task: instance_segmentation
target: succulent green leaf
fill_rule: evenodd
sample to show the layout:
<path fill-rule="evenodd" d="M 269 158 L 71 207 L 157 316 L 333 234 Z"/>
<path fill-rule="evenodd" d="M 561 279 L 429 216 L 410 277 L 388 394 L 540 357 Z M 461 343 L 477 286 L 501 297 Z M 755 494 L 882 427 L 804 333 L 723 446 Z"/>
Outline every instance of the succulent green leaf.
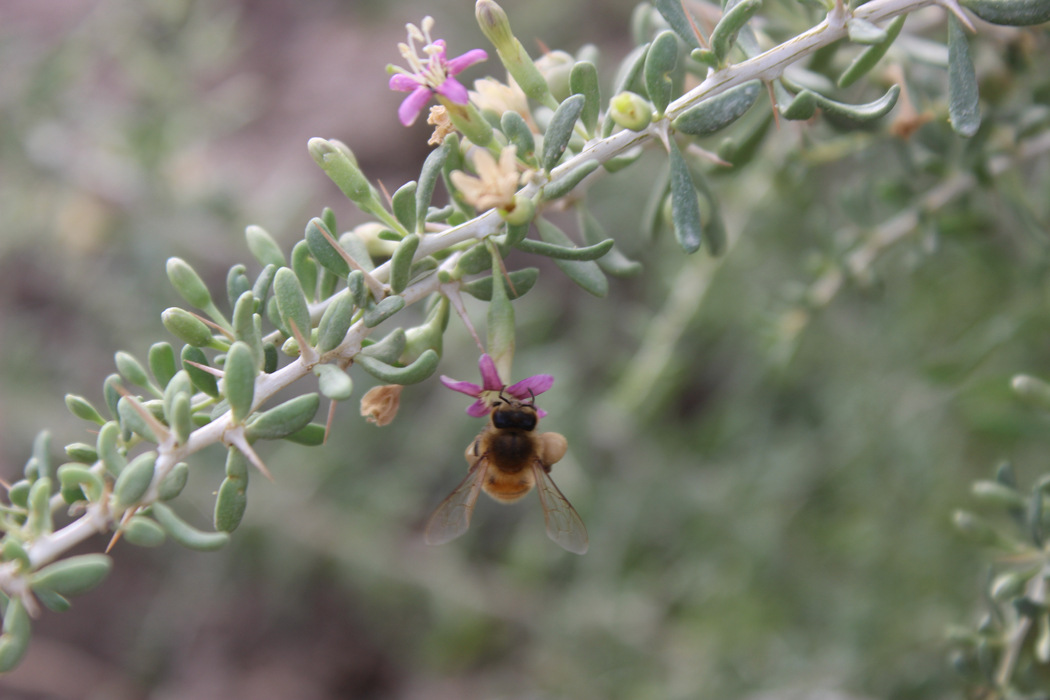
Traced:
<path fill-rule="evenodd" d="M 404 297 L 397 295 L 392 295 L 386 297 L 370 308 L 365 311 L 362 319 L 365 326 L 369 328 L 375 327 L 402 309 L 406 303 Z"/>
<path fill-rule="evenodd" d="M 344 278 L 349 274 L 350 268 L 343 256 L 334 248 L 322 231 L 326 231 L 332 236 L 331 231 L 324 227 L 324 222 L 318 218 L 314 218 L 306 225 L 305 240 L 312 254 L 319 264 L 340 278 Z"/>
<path fill-rule="evenodd" d="M 273 280 L 279 267 L 271 264 L 264 267 L 257 278 L 252 288 L 253 295 L 257 301 L 257 305 L 256 309 L 257 313 L 269 294 L 272 287 Z"/>
<path fill-rule="evenodd" d="M 983 20 L 994 24 L 1012 26 L 1028 26 L 1050 22 L 1050 4 L 1045 0 L 961 0 L 961 4 Z"/>
<path fill-rule="evenodd" d="M 572 95 L 559 105 L 549 124 L 544 137 L 542 163 L 543 169 L 549 172 L 555 167 L 565 151 L 572 136 L 575 124 L 582 112 L 585 102 L 584 95 Z"/>
<path fill-rule="evenodd" d="M 443 143 L 441 147 L 434 149 L 427 157 L 421 170 L 419 181 L 415 191 L 415 212 L 416 218 L 414 226 L 409 229 L 421 234 L 425 230 L 426 216 L 432 200 L 434 190 L 442 172 L 442 168 L 448 153 L 448 147 Z"/>
<path fill-rule="evenodd" d="M 978 84 L 967 37 L 960 21 L 954 15 L 948 14 L 948 36 L 949 76 L 948 97 L 949 119 L 954 132 L 968 139 L 976 134 L 981 124 Z"/>
<path fill-rule="evenodd" d="M 304 240 L 300 240 L 293 248 L 291 258 L 291 268 L 298 279 L 307 301 L 315 301 L 317 285 L 319 275 L 318 266 L 311 254 L 309 244 Z"/>
<path fill-rule="evenodd" d="M 256 322 L 256 313 L 257 301 L 250 290 L 245 292 L 236 301 L 232 318 L 232 327 L 235 339 L 248 345 L 251 349 L 257 367 L 261 367 L 263 362 L 263 346 L 260 329 Z"/>
<path fill-rule="evenodd" d="M 844 118 L 858 123 L 878 119 L 886 115 L 895 105 L 901 89 L 899 85 L 893 85 L 880 99 L 865 104 L 853 105 L 834 101 L 818 93 L 805 89 L 798 93 L 790 104 L 780 110 L 784 117 L 791 120 L 807 119 L 812 118 L 818 107 L 830 115 Z"/>
<path fill-rule="evenodd" d="M 52 486 L 51 479 L 45 475 L 37 478 L 30 487 L 28 499 L 28 512 L 27 529 L 32 536 L 37 537 L 52 532 L 53 523 L 50 505 L 50 498 L 52 494 Z"/>
<path fill-rule="evenodd" d="M 139 455 L 130 462 L 119 474 L 113 488 L 114 497 L 118 509 L 124 509 L 138 503 L 149 487 L 154 475 L 157 456 L 156 452 L 151 451 Z"/>
<path fill-rule="evenodd" d="M 216 531 L 225 532 L 233 532 L 242 520 L 247 505 L 246 488 L 246 481 L 242 479 L 235 479 L 227 477 L 222 482 L 217 493 L 214 515 L 214 523 Z"/>
<path fill-rule="evenodd" d="M 257 369 L 254 356 L 249 346 L 241 341 L 236 341 L 227 353 L 224 368 L 224 382 L 225 394 L 230 406 L 234 423 L 239 424 L 244 422 L 250 414 L 254 399 L 255 380 L 257 373 Z"/>
<path fill-rule="evenodd" d="M 416 181 L 409 181 L 396 190 L 391 199 L 391 206 L 394 216 L 406 231 L 414 231 L 417 223 L 416 195 L 417 185 Z"/>
<path fill-rule="evenodd" d="M 115 353 L 115 364 L 118 371 L 129 383 L 145 388 L 152 386 L 145 369 L 139 361 L 132 355 L 124 351 L 119 351 Z"/>
<path fill-rule="evenodd" d="M 60 466 L 57 472 L 60 488 L 64 493 L 76 490 L 81 490 L 88 500 L 94 502 L 101 498 L 103 491 L 103 484 L 102 479 L 88 468 L 86 464 L 74 463 L 68 463 Z"/>
<path fill-rule="evenodd" d="M 653 0 L 653 4 L 677 35 L 691 48 L 700 48 L 695 28 L 697 25 L 686 14 L 681 0 Z"/>
<path fill-rule="evenodd" d="M 638 274 L 642 268 L 641 263 L 628 259 L 614 246 L 608 253 L 597 259 L 599 267 L 608 274 L 621 277 L 628 277 Z M 578 208 L 579 218 L 579 226 L 585 243 L 594 246 L 609 238 L 605 230 L 589 210 L 582 206 Z"/>
<path fill-rule="evenodd" d="M 403 354 L 407 341 L 406 333 L 400 328 L 396 328 L 380 341 L 363 347 L 357 358 L 359 360 L 361 356 L 370 357 L 387 364 L 392 364 Z"/>
<path fill-rule="evenodd" d="M 556 265 L 573 281 L 586 291 L 601 298 L 608 293 L 608 282 L 597 263 L 592 260 L 569 260 L 554 258 Z M 571 248 L 573 244 L 569 237 L 553 224 L 546 220 L 537 218 L 536 223 L 539 234 L 545 243 L 564 248 Z"/>
<path fill-rule="evenodd" d="M 154 520 L 144 515 L 136 514 L 126 521 L 121 528 L 123 539 L 137 546 L 148 547 L 160 546 L 166 540 L 166 534 L 163 528 Z"/>
<path fill-rule="evenodd" d="M 436 369 L 440 358 L 437 352 L 432 349 L 428 349 L 413 362 L 405 367 L 397 367 L 389 364 L 373 356 L 366 355 L 362 352 L 355 357 L 355 363 L 371 375 L 388 384 L 412 384 L 420 382 L 428 378 Z"/>
<path fill-rule="evenodd" d="M 644 76 L 647 94 L 655 108 L 658 116 L 663 114 L 672 97 L 673 85 L 671 74 L 677 66 L 679 49 L 675 33 L 669 30 L 665 30 L 656 36 L 650 46 L 646 59 L 644 69 Z"/>
<path fill-rule="evenodd" d="M 318 409 L 320 400 L 317 393 L 309 393 L 289 400 L 273 408 L 261 413 L 250 423 L 246 427 L 246 436 L 251 441 L 262 439 L 279 439 L 296 432 L 307 425 Z"/>
<path fill-rule="evenodd" d="M 744 26 L 761 8 L 762 0 L 742 0 L 730 9 L 726 10 L 721 18 L 712 31 L 710 39 L 711 50 L 720 64 L 724 62 L 735 42 L 738 33 Z"/>
<path fill-rule="evenodd" d="M 509 272 L 510 287 L 506 290 L 509 299 L 516 299 L 527 293 L 535 284 L 538 279 L 539 273 L 539 268 L 526 268 Z M 493 292 L 493 277 L 490 275 L 462 285 L 461 290 L 483 301 L 491 301 Z"/>
<path fill-rule="evenodd" d="M 603 256 L 611 250 L 614 244 L 613 239 L 607 239 L 597 244 L 580 248 L 571 246 L 571 240 L 569 246 L 549 243 L 532 239 L 524 239 L 516 246 L 524 252 L 541 255 L 560 260 L 567 260 L 584 261 L 595 260 Z M 541 237 L 543 233 L 541 228 Z"/>
<path fill-rule="evenodd" d="M 353 386 L 352 380 L 348 374 L 333 364 L 317 364 L 313 369 L 314 374 L 318 377 L 319 390 L 326 398 L 336 401 L 348 400 L 352 394 Z"/>
<path fill-rule="evenodd" d="M 126 458 L 119 448 L 120 428 L 117 422 L 111 421 L 104 424 L 100 429 L 96 443 L 97 453 L 105 468 L 111 475 L 116 476 L 124 469 L 127 463 Z"/>
<path fill-rule="evenodd" d="M 881 41 L 870 46 L 855 58 L 839 78 L 837 82 L 839 87 L 844 88 L 854 83 L 861 77 L 870 71 L 886 53 L 899 34 L 904 24 L 907 15 L 902 14 L 892 20 L 885 30 L 886 37 Z"/>
<path fill-rule="evenodd" d="M 27 650 L 31 635 L 31 628 L 29 616 L 20 598 L 15 597 L 7 600 L 3 615 L 3 627 L 0 636 L 0 673 L 5 673 L 15 668 L 21 660 Z"/>
<path fill-rule="evenodd" d="M 91 464 L 98 460 L 98 454 L 96 446 L 81 442 L 76 442 L 65 445 L 64 449 L 67 455 L 73 460 L 89 464 Z"/>
<path fill-rule="evenodd" d="M 227 275 L 226 285 L 228 302 L 232 308 L 243 293 L 252 290 L 252 285 L 246 274 L 246 267 L 240 263 L 231 267 Z"/>
<path fill-rule="evenodd" d="M 762 91 L 762 81 L 754 80 L 732 88 L 721 94 L 703 101 L 678 116 L 673 123 L 673 127 L 680 132 L 695 136 L 705 136 L 720 130 L 737 120 L 755 103 Z"/>
<path fill-rule="evenodd" d="M 209 366 L 207 355 L 199 348 L 190 344 L 183 347 L 181 357 L 183 367 L 189 375 L 193 384 L 197 389 L 214 398 L 218 398 L 220 394 L 216 376 L 202 369 L 196 365 Z"/>
<path fill-rule="evenodd" d="M 367 246 L 360 236 L 353 232 L 345 232 L 339 239 L 339 244 L 359 266 L 362 270 L 371 271 L 374 269 L 375 265 L 368 250 Z"/>
<path fill-rule="evenodd" d="M 147 358 L 150 370 L 159 387 L 165 387 L 178 370 L 174 349 L 169 342 L 157 342 L 150 347 Z"/>
<path fill-rule="evenodd" d="M 128 396 L 123 396 L 118 403 L 118 412 L 120 424 L 126 435 L 133 433 L 138 435 L 150 442 L 157 443 L 159 441 L 152 428 L 140 412 L 144 407 L 141 402 Z"/>
<path fill-rule="evenodd" d="M 404 237 L 392 254 L 389 282 L 392 291 L 396 294 L 400 294 L 408 285 L 413 258 L 420 242 L 420 236 L 414 232 Z"/>
<path fill-rule="evenodd" d="M 92 404 L 86 399 L 80 396 L 68 393 L 65 397 L 65 402 L 67 407 L 73 415 L 84 420 L 102 425 L 106 422 Z"/>
<path fill-rule="evenodd" d="M 183 546 L 198 551 L 214 551 L 224 546 L 229 540 L 229 534 L 225 532 L 205 532 L 193 527 L 180 518 L 170 507 L 161 503 L 153 503 L 150 509 L 153 516 L 161 527 L 178 543 Z"/>
<path fill-rule="evenodd" d="M 600 87 L 596 68 L 593 62 L 587 61 L 580 61 L 575 63 L 571 71 L 569 81 L 570 91 L 574 94 L 580 94 L 586 99 L 580 117 L 582 123 L 589 134 L 593 134 L 597 127 L 600 110 L 602 105 Z M 515 114 L 521 119 L 517 112 L 505 112 L 504 117 L 509 114 Z M 526 155 L 519 147 L 519 155 Z"/>
<path fill-rule="evenodd" d="M 516 156 L 525 162 L 534 162 L 535 152 L 535 141 L 531 130 L 521 115 L 514 111 L 505 111 L 501 117 L 501 129 L 507 137 L 510 144 L 516 146 Z"/>
<path fill-rule="evenodd" d="M 375 191 L 361 171 L 351 153 L 344 145 L 319 138 L 313 138 L 308 141 L 308 149 L 314 159 L 330 178 L 349 199 L 367 211 L 372 208 L 375 201 Z"/>
<path fill-rule="evenodd" d="M 670 158 L 671 178 L 670 182 L 672 209 L 672 221 L 677 240 L 686 253 L 692 253 L 698 250 L 702 242 L 703 230 L 697 192 L 686 163 L 676 143 L 670 139 Z"/>
<path fill-rule="evenodd" d="M 304 337 L 308 337 L 311 328 L 309 311 L 304 293 L 294 272 L 287 268 L 282 268 L 277 271 L 274 281 L 274 293 L 281 322 L 291 336 L 291 325 L 293 322 L 298 330 Z"/>
<path fill-rule="evenodd" d="M 30 581 L 31 588 L 49 590 L 64 596 L 73 596 L 89 591 L 104 580 L 112 568 L 112 560 L 105 554 L 94 553 L 72 556 L 53 563 L 34 573 Z"/>
<path fill-rule="evenodd" d="M 343 341 L 352 323 L 355 309 L 354 301 L 349 291 L 343 291 L 332 298 L 321 319 L 318 326 L 318 339 L 317 348 L 319 352 L 325 353 L 334 349 Z"/>
<path fill-rule="evenodd" d="M 318 446 L 324 443 L 326 436 L 326 427 L 320 424 L 310 423 L 302 429 L 284 437 L 287 441 L 306 446 Z"/>
<path fill-rule="evenodd" d="M 208 309 L 213 307 L 211 295 L 203 281 L 195 270 L 185 261 L 177 257 L 172 257 L 167 260 L 166 269 L 169 280 L 178 293 L 190 304 L 199 309 Z"/>
<path fill-rule="evenodd" d="M 178 496 L 187 484 L 189 476 L 189 468 L 186 463 L 181 462 L 174 465 L 161 481 L 158 487 L 158 499 L 162 501 L 168 501 Z"/>
<path fill-rule="evenodd" d="M 122 387 L 122 380 L 119 374 L 110 374 L 105 379 L 103 385 L 103 395 L 108 409 L 112 417 L 118 418 L 118 403 L 121 396 L 119 388 Z"/>
<path fill-rule="evenodd" d="M 545 200 L 550 201 L 557 199 L 569 193 L 577 187 L 581 181 L 596 170 L 600 164 L 598 160 L 588 159 L 571 170 L 545 185 L 542 190 L 542 196 Z"/>
<path fill-rule="evenodd" d="M 209 347 L 214 343 L 211 331 L 207 325 L 193 314 L 179 307 L 171 307 L 162 312 L 162 322 L 165 328 L 177 338 L 183 342 L 196 347 Z"/>
<path fill-rule="evenodd" d="M 272 265 L 276 267 L 282 267 L 286 265 L 286 260 L 280 247 L 269 233 L 259 226 L 249 225 L 245 231 L 246 242 L 250 252 L 263 266 Z"/>

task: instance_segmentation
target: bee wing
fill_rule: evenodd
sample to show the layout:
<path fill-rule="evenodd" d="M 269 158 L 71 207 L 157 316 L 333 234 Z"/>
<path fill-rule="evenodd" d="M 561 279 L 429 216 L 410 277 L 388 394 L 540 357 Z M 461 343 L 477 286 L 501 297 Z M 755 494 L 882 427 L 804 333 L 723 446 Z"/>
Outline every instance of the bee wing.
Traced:
<path fill-rule="evenodd" d="M 588 537 L 586 529 L 579 515 L 551 479 L 541 462 L 537 460 L 532 465 L 536 486 L 544 513 L 547 535 L 551 539 L 565 549 L 573 553 L 582 555 L 588 550 Z"/>
<path fill-rule="evenodd" d="M 438 507 L 431 516 L 425 529 L 424 538 L 427 544 L 435 545 L 443 544 L 460 536 L 466 532 L 469 526 L 472 514 L 488 469 L 488 460 L 482 457 L 474 465 L 464 480 Z"/>

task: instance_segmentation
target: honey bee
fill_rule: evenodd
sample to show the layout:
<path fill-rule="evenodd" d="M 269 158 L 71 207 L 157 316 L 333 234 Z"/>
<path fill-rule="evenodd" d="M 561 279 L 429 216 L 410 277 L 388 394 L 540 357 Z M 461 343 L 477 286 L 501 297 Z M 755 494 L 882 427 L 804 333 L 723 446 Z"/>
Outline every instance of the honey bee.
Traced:
<path fill-rule="evenodd" d="M 519 500 L 536 487 L 544 514 L 547 535 L 564 549 L 577 554 L 584 554 L 588 548 L 588 538 L 585 526 L 577 513 L 549 476 L 551 466 L 563 457 L 567 449 L 567 440 L 558 433 L 535 433 L 539 417 L 533 403 L 509 398 L 501 394 L 492 407 L 489 424 L 466 449 L 465 456 L 470 467 L 467 477 L 438 507 L 430 518 L 425 530 L 425 539 L 428 544 L 442 544 L 465 534 L 479 495 L 482 490 L 498 502 L 511 503 Z"/>

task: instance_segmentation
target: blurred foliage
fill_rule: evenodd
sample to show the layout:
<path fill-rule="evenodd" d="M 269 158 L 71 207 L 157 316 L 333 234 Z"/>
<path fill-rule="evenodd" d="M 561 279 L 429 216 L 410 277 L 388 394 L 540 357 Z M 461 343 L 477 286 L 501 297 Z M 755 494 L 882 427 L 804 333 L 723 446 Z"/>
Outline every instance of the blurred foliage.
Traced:
<path fill-rule="evenodd" d="M 591 551 L 572 558 L 546 540 L 536 499 L 508 509 L 483 500 L 469 536 L 439 549 L 422 546 L 420 532 L 430 510 L 463 475 L 462 451 L 482 425 L 435 381 L 405 389 L 397 422 L 375 429 L 344 406 L 325 448 L 277 447 L 267 458 L 277 482 L 253 481 L 253 506 L 225 555 L 117 548 L 114 578 L 57 621 L 46 616 L 39 628 L 54 644 L 32 648 L 25 666 L 0 684 L 5 697 L 82 697 L 110 686 L 113 697 L 530 697 L 599 698 L 794 697 L 790 692 L 918 699 L 958 696 L 961 685 L 947 662 L 946 626 L 976 619 L 986 559 L 951 530 L 951 514 L 996 461 L 1008 457 L 1028 484 L 1045 470 L 1046 421 L 1017 404 L 1008 387 L 1015 372 L 1050 376 L 1047 264 L 1050 176 L 1045 155 L 996 175 L 987 171 L 988 154 L 1007 153 L 1023 125 L 1045 123 L 1050 104 L 1047 30 L 998 30 L 982 25 L 976 49 L 985 125 L 971 142 L 954 137 L 937 105 L 919 103 L 914 133 L 843 133 L 826 124 L 781 123 L 750 168 L 715 182 L 726 218 L 739 238 L 723 263 L 681 255 L 667 230 L 648 241 L 636 231 L 640 203 L 621 179 L 607 177 L 589 195 L 594 210 L 621 247 L 647 264 L 642 277 L 614 282 L 606 300 L 583 296 L 543 263 L 544 284 L 519 301 L 518 376 L 553 373 L 543 427 L 566 434 L 571 449 L 555 476 L 589 526 Z M 381 93 L 401 21 L 419 21 L 417 4 L 308 3 L 86 2 L 48 18 L 14 2 L 5 11 L 37 32 L 0 34 L 0 59 L 16 76 L 0 101 L 0 208 L 4 213 L 0 238 L 1 476 L 17 475 L 36 429 L 62 415 L 61 394 L 94 390 L 120 346 L 141 352 L 157 336 L 159 311 L 175 298 L 159 275 L 166 257 L 179 254 L 213 275 L 246 257 L 240 232 L 248 222 L 291 231 L 338 195 L 307 158 L 304 136 L 331 135 L 354 145 L 372 140 L 418 162 L 419 132 L 352 132 L 353 106 L 373 98 L 387 129 L 399 98 Z M 333 71 L 323 49 L 366 34 L 384 48 L 346 97 L 307 101 L 304 112 L 338 112 L 303 135 L 292 110 L 266 120 L 291 82 Z M 815 286 L 876 228 L 958 173 L 976 173 L 974 185 L 921 218 L 921 226 L 856 276 L 848 274 L 827 303 L 813 303 Z M 628 3 L 545 3 L 523 14 L 544 42 L 576 49 L 565 29 L 597 9 L 615 34 L 627 25 Z M 476 352 L 453 320 L 441 372 L 474 379 Z M 56 691 L 43 667 L 72 658 L 95 669 L 95 687 Z M 288 43 L 309 55 L 313 69 L 280 81 L 258 57 Z M 220 452 L 192 477 L 204 523 L 223 472 Z M 919 95 L 944 72 L 921 65 L 907 75 Z M 468 20 L 450 6 L 426 8 L 446 28 Z M 272 142 L 289 143 L 300 163 L 283 173 Z"/>

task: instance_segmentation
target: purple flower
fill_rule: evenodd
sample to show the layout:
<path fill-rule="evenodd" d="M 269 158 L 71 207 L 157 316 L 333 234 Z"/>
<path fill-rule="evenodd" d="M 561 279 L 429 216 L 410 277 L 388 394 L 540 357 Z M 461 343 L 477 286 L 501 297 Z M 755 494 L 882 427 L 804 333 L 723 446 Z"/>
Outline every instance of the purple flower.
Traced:
<path fill-rule="evenodd" d="M 398 115 L 402 125 L 409 126 L 414 122 L 432 95 L 436 94 L 458 104 L 467 104 L 469 100 L 468 90 L 453 77 L 473 64 L 487 59 L 487 53 L 480 49 L 474 49 L 452 59 L 447 59 L 445 40 L 431 40 L 430 31 L 434 23 L 433 18 L 428 16 L 423 19 L 422 29 L 412 24 L 407 24 L 408 42 L 397 45 L 399 50 L 410 69 L 392 66 L 387 69 L 396 73 L 390 77 L 389 89 L 410 93 L 398 108 Z M 422 50 L 424 58 L 417 53 L 416 41 L 423 43 Z"/>
<path fill-rule="evenodd" d="M 481 417 L 489 414 L 491 410 L 491 401 L 497 398 L 501 393 L 523 401 L 531 400 L 535 396 L 550 389 L 554 381 L 553 376 L 548 374 L 533 375 L 508 387 L 501 380 L 493 360 L 488 354 L 482 354 L 479 363 L 483 382 L 482 386 L 469 382 L 455 380 L 443 375 L 439 378 L 447 388 L 475 397 L 476 401 L 466 410 L 468 414 L 475 417 Z M 537 407 L 537 415 L 542 418 L 547 413 Z"/>

